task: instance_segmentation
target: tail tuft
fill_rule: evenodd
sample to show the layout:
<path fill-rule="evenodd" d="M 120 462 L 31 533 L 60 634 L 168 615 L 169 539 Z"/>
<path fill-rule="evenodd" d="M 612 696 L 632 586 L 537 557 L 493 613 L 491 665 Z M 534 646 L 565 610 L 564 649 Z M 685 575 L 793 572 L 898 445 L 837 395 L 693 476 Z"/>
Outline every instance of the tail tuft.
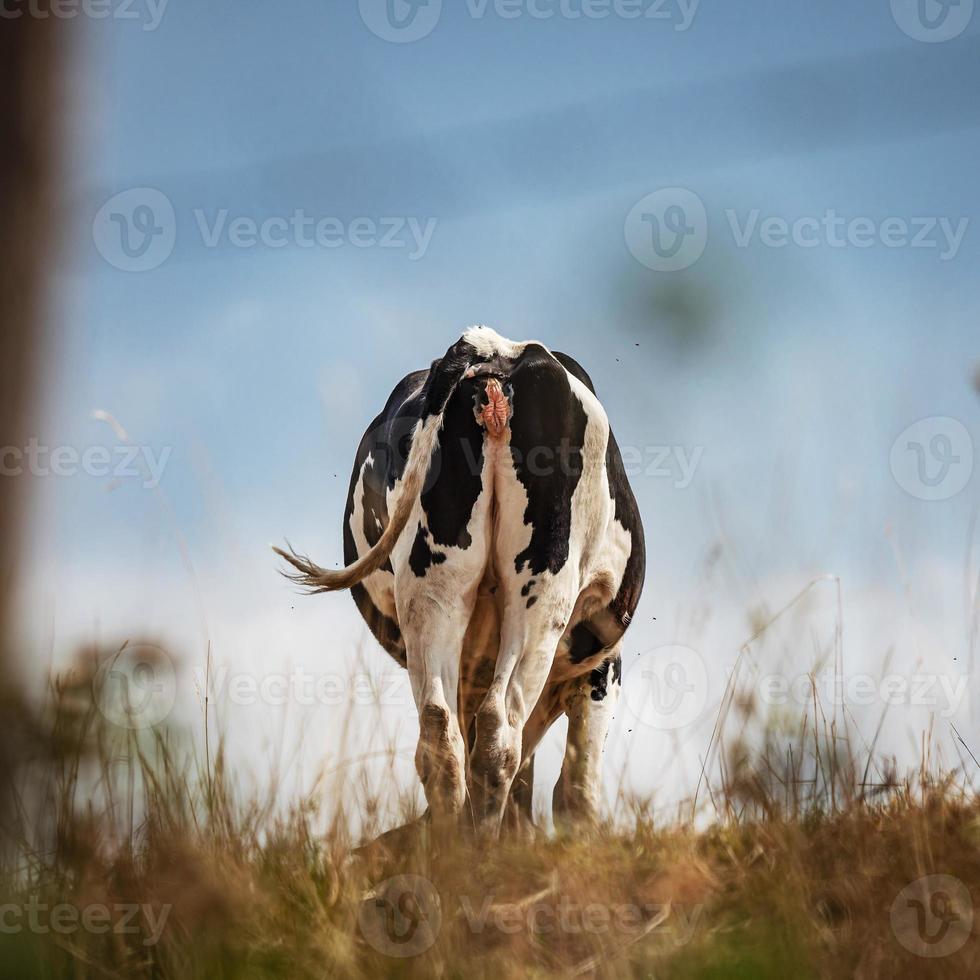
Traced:
<path fill-rule="evenodd" d="M 280 569 L 280 574 L 301 587 L 306 594 L 317 594 L 333 590 L 324 585 L 329 577 L 327 571 L 313 562 L 309 557 L 297 553 L 287 541 L 287 551 L 272 545 L 272 550 L 281 558 L 291 565 L 295 571 Z"/>

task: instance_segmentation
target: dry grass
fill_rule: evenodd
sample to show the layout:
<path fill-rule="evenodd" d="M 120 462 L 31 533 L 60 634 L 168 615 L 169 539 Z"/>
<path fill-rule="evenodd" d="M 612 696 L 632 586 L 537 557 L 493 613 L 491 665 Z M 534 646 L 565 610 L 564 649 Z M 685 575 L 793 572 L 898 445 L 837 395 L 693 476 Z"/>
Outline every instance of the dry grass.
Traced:
<path fill-rule="evenodd" d="M 199 760 L 172 730 L 126 732 L 107 724 L 92 706 L 87 679 L 76 675 L 55 685 L 48 713 L 25 744 L 33 747 L 18 775 L 17 819 L 4 857 L 0 970 L 10 977 L 426 977 L 625 976 L 690 977 L 939 977 L 980 975 L 980 946 L 968 929 L 971 904 L 980 898 L 980 802 L 955 776 L 930 777 L 927 763 L 912 779 L 887 778 L 868 792 L 867 765 L 832 727 L 799 729 L 791 742 L 775 733 L 753 741 L 744 736 L 753 706 L 730 704 L 730 712 L 741 712 L 740 737 L 718 747 L 718 765 L 705 784 L 700 819 L 659 825 L 642 802 L 622 799 L 613 818 L 586 837 L 505 840 L 492 849 L 421 822 L 398 839 L 355 854 L 349 828 L 320 814 L 315 797 L 283 811 L 275 799 L 241 798 L 220 746 Z M 926 934 L 947 943 L 966 938 L 952 954 L 932 959 L 910 952 L 908 925 L 920 910 L 899 893 L 925 875 L 953 875 L 973 897 L 929 906 Z M 370 820 L 370 800 L 357 801 Z"/>

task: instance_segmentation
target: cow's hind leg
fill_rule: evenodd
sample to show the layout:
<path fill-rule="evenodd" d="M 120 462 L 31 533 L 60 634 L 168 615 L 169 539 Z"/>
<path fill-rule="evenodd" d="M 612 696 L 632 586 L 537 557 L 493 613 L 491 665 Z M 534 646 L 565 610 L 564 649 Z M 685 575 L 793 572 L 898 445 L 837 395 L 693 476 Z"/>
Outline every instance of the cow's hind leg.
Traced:
<path fill-rule="evenodd" d="M 416 752 L 416 767 L 425 791 L 426 799 L 435 819 L 454 819 L 461 813 L 466 797 L 466 751 L 459 723 L 457 697 L 460 655 L 470 611 L 462 600 L 420 594 L 410 601 L 411 614 L 402 625 L 407 651 L 407 663 L 419 716 L 419 739 Z"/>
<path fill-rule="evenodd" d="M 553 815 L 556 829 L 565 830 L 584 825 L 594 825 L 597 821 L 601 796 L 601 762 L 603 750 L 620 691 L 621 662 L 618 649 L 609 658 L 589 674 L 566 681 L 561 695 L 563 708 L 568 718 L 566 748 L 560 776 L 553 793 Z"/>
<path fill-rule="evenodd" d="M 473 392 L 459 388 L 448 404 L 431 465 L 429 480 L 420 497 L 416 526 L 408 525 L 393 553 L 395 572 L 395 597 L 399 624 L 405 640 L 407 664 L 418 709 L 420 735 L 415 761 L 435 821 L 460 815 L 466 799 L 466 748 L 459 717 L 460 662 L 465 640 L 488 564 L 492 497 L 483 446 L 484 434 L 474 415 Z"/>
<path fill-rule="evenodd" d="M 560 683 L 556 684 L 548 681 L 525 725 L 523 733 L 522 759 L 511 788 L 510 798 L 504 824 L 507 829 L 534 835 L 535 826 L 533 815 L 533 794 L 535 753 L 543 737 L 563 711 L 560 697 L 566 685 Z"/>
<path fill-rule="evenodd" d="M 559 582 L 565 575 L 556 578 L 539 602 L 528 608 L 526 599 L 516 589 L 516 600 L 509 603 L 504 613 L 500 648 L 493 681 L 476 717 L 476 742 L 471 762 L 475 817 L 482 830 L 492 836 L 498 832 L 506 803 L 522 760 L 524 728 L 540 697 L 551 669 L 557 645 L 573 608 L 578 584 Z"/>

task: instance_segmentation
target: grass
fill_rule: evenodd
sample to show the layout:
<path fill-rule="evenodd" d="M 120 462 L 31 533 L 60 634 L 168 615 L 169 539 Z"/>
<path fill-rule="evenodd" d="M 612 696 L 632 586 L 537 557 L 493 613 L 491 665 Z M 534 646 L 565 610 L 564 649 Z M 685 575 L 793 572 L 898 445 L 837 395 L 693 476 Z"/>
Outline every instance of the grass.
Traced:
<path fill-rule="evenodd" d="M 601 826 L 574 836 L 511 837 L 490 848 L 462 833 L 439 832 L 425 822 L 360 850 L 343 818 L 321 812 L 319 792 L 284 808 L 272 789 L 264 800 L 240 792 L 220 744 L 200 759 L 185 738 L 165 726 L 136 732 L 114 727 L 93 707 L 89 675 L 77 671 L 55 681 L 47 711 L 30 723 L 3 860 L 0 974 L 12 977 L 260 978 L 265 977 L 666 977 L 972 977 L 980 975 L 980 947 L 972 931 L 972 908 L 980 897 L 980 803 L 960 772 L 939 775 L 926 746 L 919 772 L 868 782 L 869 758 L 858 758 L 834 722 L 803 723 L 790 735 L 755 716 L 753 704 L 728 700 L 737 737 L 717 739 L 715 765 L 687 819 L 657 820 L 648 802 L 623 798 Z M 376 800 L 355 800 L 369 827 L 380 811 Z M 762 737 L 745 734 L 754 720 Z"/>

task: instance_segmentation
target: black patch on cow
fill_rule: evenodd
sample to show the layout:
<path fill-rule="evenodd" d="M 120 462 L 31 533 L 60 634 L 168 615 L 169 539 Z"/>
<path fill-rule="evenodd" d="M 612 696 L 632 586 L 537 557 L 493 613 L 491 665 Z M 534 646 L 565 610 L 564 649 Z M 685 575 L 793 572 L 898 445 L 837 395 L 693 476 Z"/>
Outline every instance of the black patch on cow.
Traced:
<path fill-rule="evenodd" d="M 591 693 L 592 701 L 602 702 L 608 695 L 608 684 L 613 683 L 620 683 L 621 673 L 621 657 L 617 656 L 613 659 L 604 661 L 601 665 L 593 670 L 590 675 Z"/>
<path fill-rule="evenodd" d="M 608 607 L 625 631 L 634 614 L 641 597 L 645 576 L 645 536 L 636 501 L 628 480 L 616 440 L 610 431 L 606 460 L 606 464 L 611 493 L 614 503 L 616 520 L 631 534 L 631 549 L 618 592 Z"/>
<path fill-rule="evenodd" d="M 347 566 L 359 558 L 351 527 L 356 493 L 364 469 L 364 488 L 361 501 L 363 509 L 363 530 L 367 543 L 373 547 L 389 520 L 386 494 L 402 476 L 411 445 L 413 431 L 419 420 L 422 407 L 422 395 L 428 371 L 418 371 L 408 375 L 397 384 L 383 410 L 372 422 L 362 438 L 356 454 L 349 485 L 343 525 L 344 562 Z M 394 572 L 389 558 L 382 567 L 383 571 Z"/>
<path fill-rule="evenodd" d="M 526 609 L 530 609 L 537 601 L 538 597 L 532 595 L 527 601 L 526 605 Z"/>
<path fill-rule="evenodd" d="M 527 597 L 536 583 L 534 579 L 531 579 L 524 585 L 521 591 L 521 595 L 524 597 Z"/>
<path fill-rule="evenodd" d="M 482 479 L 484 434 L 472 411 L 472 382 L 463 382 L 446 407 L 436 449 L 433 454 L 430 472 L 430 484 L 421 496 L 421 503 L 435 544 L 466 549 L 473 541 L 467 529 L 475 505 L 483 488 Z"/>
<path fill-rule="evenodd" d="M 441 564 L 446 561 L 445 553 L 433 552 L 430 548 L 428 542 L 429 535 L 420 522 L 409 559 L 409 564 L 416 577 L 424 577 L 428 568 L 434 565 Z"/>
<path fill-rule="evenodd" d="M 517 572 L 529 567 L 534 576 L 547 571 L 557 575 L 568 559 L 571 522 L 571 501 L 582 472 L 582 452 L 588 420 L 584 407 L 572 391 L 565 371 L 544 348 L 531 343 L 517 361 L 511 379 L 514 388 L 510 447 L 517 477 L 529 497 L 523 521 L 533 529 L 528 547 L 514 558 Z"/>
<path fill-rule="evenodd" d="M 357 466 L 361 465 L 370 453 L 373 462 L 366 472 L 365 477 L 381 494 L 393 488 L 396 482 L 402 478 L 411 448 L 415 429 L 424 414 L 425 384 L 429 376 L 428 371 L 417 371 L 407 376 L 397 385 L 381 413 L 374 421 L 364 437 L 358 452 Z"/>
<path fill-rule="evenodd" d="M 597 394 L 591 378 L 582 366 L 570 356 L 558 351 L 552 351 L 554 358 L 571 374 L 584 384 L 592 394 Z"/>
<path fill-rule="evenodd" d="M 573 628 L 569 640 L 569 658 L 573 664 L 578 664 L 599 654 L 606 646 L 591 629 L 586 621 L 578 622 Z"/>
<path fill-rule="evenodd" d="M 479 360 L 476 349 L 464 339 L 460 339 L 448 349 L 443 358 L 432 363 L 424 391 L 424 401 L 423 418 L 442 413 L 468 368 Z"/>

